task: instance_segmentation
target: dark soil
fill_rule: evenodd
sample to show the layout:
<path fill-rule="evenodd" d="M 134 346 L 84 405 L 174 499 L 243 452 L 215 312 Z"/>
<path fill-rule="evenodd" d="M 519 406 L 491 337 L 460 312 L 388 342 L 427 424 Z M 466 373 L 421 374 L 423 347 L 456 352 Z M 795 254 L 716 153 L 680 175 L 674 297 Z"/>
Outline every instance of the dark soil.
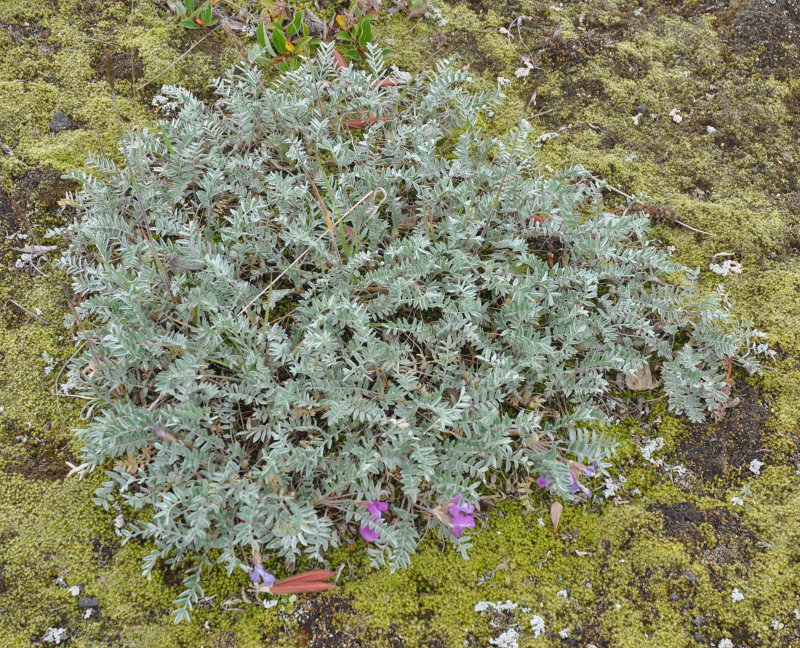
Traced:
<path fill-rule="evenodd" d="M 19 252 L 11 249 L 40 243 L 40 239 L 49 228 L 59 225 L 71 215 L 71 210 L 68 215 L 58 204 L 68 192 L 77 190 L 79 184 L 73 180 L 63 179 L 61 173 L 51 168 L 32 167 L 28 172 L 16 179 L 12 191 L 7 193 L 0 189 L 0 255 L 0 265 L 12 265 L 19 256 Z M 29 235 L 27 239 L 12 238 L 16 233 Z M 28 315 L 21 312 L 24 321 L 29 319 Z"/>
<path fill-rule="evenodd" d="M 37 446 L 31 449 L 26 448 L 26 454 L 9 461 L 5 466 L 5 471 L 21 474 L 30 479 L 38 480 L 57 481 L 63 480 L 69 469 L 63 462 L 64 451 L 50 446 L 45 447 Z"/>
<path fill-rule="evenodd" d="M 297 613 L 296 617 L 299 633 L 297 637 L 297 644 L 309 648 L 320 648 L 334 646 L 341 648 L 360 648 L 365 645 L 360 637 L 359 629 L 355 626 L 358 618 L 354 613 L 349 600 L 344 597 L 335 595 L 306 600 Z"/>
<path fill-rule="evenodd" d="M 133 51 L 122 50 L 120 51 L 108 51 L 100 55 L 95 61 L 94 68 L 98 78 L 102 78 L 111 83 L 122 80 L 134 82 L 142 78 L 143 62 L 137 52 Z"/>
<path fill-rule="evenodd" d="M 30 479 L 39 480 L 60 480 L 64 478 L 69 470 L 64 461 L 65 444 L 27 434 L 17 426 L 14 420 L 7 420 L 0 430 L 0 442 L 10 447 L 5 457 L 6 461 L 4 469 L 8 472 L 21 474 Z M 12 304 L 8 304 L 3 308 L 4 313 L 13 308 Z M 27 318 L 26 314 L 22 313 L 21 319 Z M 51 424 L 45 424 L 49 428 Z"/>
<path fill-rule="evenodd" d="M 732 51 L 740 55 L 754 57 L 754 65 L 756 69 L 767 74 L 774 74 L 776 78 L 786 79 L 792 76 L 800 62 L 800 0 L 734 0 L 728 9 L 719 14 L 719 23 Z"/>
<path fill-rule="evenodd" d="M 748 385 L 733 392 L 731 396 L 742 399 L 737 407 L 726 410 L 724 421 L 718 424 L 692 426 L 677 448 L 678 459 L 707 482 L 721 480 L 727 483 L 736 483 L 749 473 L 748 464 L 754 459 L 763 460 L 762 447 L 762 435 L 767 434 L 766 423 L 769 417 L 769 409 L 760 393 L 753 386 Z"/>
<path fill-rule="evenodd" d="M 700 555 L 704 561 L 719 564 L 738 563 L 748 565 L 756 548 L 757 537 L 754 532 L 741 523 L 739 516 L 720 508 L 699 511 L 691 502 L 679 502 L 674 504 L 657 504 L 650 506 L 648 510 L 660 513 L 664 519 L 664 533 L 668 537 L 677 539 Z M 710 527 L 715 537 L 711 538 L 706 531 Z"/>
<path fill-rule="evenodd" d="M 3 233 L 7 236 L 20 229 L 21 224 L 15 209 L 15 200 L 12 200 L 12 196 L 0 190 L 0 226 L 4 231 Z"/>
<path fill-rule="evenodd" d="M 113 557 L 119 548 L 117 545 L 109 545 L 105 544 L 99 539 L 96 538 L 91 540 L 92 549 L 97 561 L 98 566 L 102 568 L 109 564 L 113 558 Z"/>
<path fill-rule="evenodd" d="M 235 634 L 231 632 L 223 632 L 214 640 L 212 644 L 212 648 L 237 648 L 238 645 Z"/>
<path fill-rule="evenodd" d="M 79 186 L 76 181 L 62 178 L 62 174 L 51 168 L 33 167 L 21 177 L 15 179 L 14 188 L 10 195 L 0 190 L 0 225 L 8 230 L 9 234 L 29 225 L 37 226 L 34 212 L 40 211 L 45 212 L 50 216 L 58 210 L 58 201 L 64 198 L 67 192 L 76 190 Z M 48 222 L 40 224 L 46 227 L 53 223 Z"/>

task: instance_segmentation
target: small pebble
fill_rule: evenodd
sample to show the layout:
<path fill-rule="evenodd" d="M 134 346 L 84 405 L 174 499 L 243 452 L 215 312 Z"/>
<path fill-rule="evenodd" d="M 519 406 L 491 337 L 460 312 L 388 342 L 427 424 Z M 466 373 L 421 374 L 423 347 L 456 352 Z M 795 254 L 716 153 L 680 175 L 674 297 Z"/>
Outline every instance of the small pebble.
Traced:
<path fill-rule="evenodd" d="M 99 600 L 94 598 L 86 597 L 81 597 L 78 602 L 78 604 L 82 609 L 86 609 L 99 607 Z"/>
<path fill-rule="evenodd" d="M 79 129 L 80 125 L 75 122 L 67 115 L 61 112 L 55 112 L 51 120 L 49 126 L 49 130 L 54 133 L 69 130 Z"/>

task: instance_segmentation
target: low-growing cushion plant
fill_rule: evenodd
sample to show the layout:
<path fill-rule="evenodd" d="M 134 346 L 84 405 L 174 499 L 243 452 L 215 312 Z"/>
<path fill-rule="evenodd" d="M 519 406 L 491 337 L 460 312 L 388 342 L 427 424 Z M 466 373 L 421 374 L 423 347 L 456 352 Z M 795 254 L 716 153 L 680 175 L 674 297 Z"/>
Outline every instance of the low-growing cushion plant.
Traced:
<path fill-rule="evenodd" d="M 363 536 L 373 562 L 405 566 L 422 533 L 433 530 L 465 550 L 475 508 L 492 474 L 503 473 L 506 484 L 531 479 L 567 500 L 586 490 L 578 478 L 606 468 L 615 444 L 602 430 L 611 419 L 609 379 L 650 369 L 660 378 L 672 409 L 696 421 L 728 399 L 725 371 L 731 361 L 752 372 L 759 368 L 760 334 L 733 319 L 719 292 L 704 296 L 696 287 L 697 273 L 675 263 L 648 240 L 648 219 L 642 214 L 604 210 L 598 185 L 580 166 L 546 178 L 536 165 L 531 125 L 523 121 L 504 138 L 484 137 L 479 129 L 484 114 L 502 100 L 502 92 L 471 93 L 468 73 L 441 65 L 414 78 L 387 69 L 384 56 L 371 46 L 364 70 L 342 66 L 328 45 L 315 58 L 268 84 L 257 67 L 242 64 L 215 83 L 216 103 L 207 106 L 181 88 L 165 90 L 179 114 L 156 131 L 131 133 L 123 143 L 125 167 L 94 158 L 92 174 L 79 174 L 76 223 L 57 231 L 70 243 L 61 260 L 79 297 L 74 319 L 81 348 L 70 368 L 70 389 L 90 399 L 94 417 L 81 431 L 87 468 L 106 467 L 109 479 L 97 493 L 100 504 L 124 503 L 138 513 L 123 535 L 153 540 L 146 573 L 162 558 L 173 565 L 189 557 L 180 619 L 202 594 L 202 570 L 215 561 L 250 572 L 254 555 L 322 558 L 327 549 Z"/>

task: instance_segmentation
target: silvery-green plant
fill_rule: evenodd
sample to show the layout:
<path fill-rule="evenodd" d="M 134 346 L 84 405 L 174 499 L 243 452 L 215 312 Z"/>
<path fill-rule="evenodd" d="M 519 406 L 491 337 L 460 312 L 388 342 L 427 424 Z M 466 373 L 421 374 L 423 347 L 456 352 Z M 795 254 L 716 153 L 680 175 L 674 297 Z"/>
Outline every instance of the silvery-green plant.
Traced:
<path fill-rule="evenodd" d="M 530 125 L 524 121 L 504 138 L 481 136 L 481 114 L 502 100 L 502 92 L 469 93 L 467 73 L 441 65 L 412 79 L 388 70 L 379 50 L 370 47 L 366 71 L 338 66 L 330 46 L 323 46 L 316 58 L 269 84 L 254 66 L 241 65 L 216 82 L 217 101 L 209 107 L 181 88 L 168 91 L 181 113 L 154 132 L 136 132 L 123 141 L 125 167 L 94 158 L 92 174 L 74 174 L 83 183 L 76 222 L 58 231 L 70 244 L 61 261 L 82 300 L 76 309 L 80 350 L 71 367 L 70 385 L 93 401 L 94 419 L 80 432 L 88 468 L 113 466 L 96 499 L 105 506 L 119 499 L 140 514 L 123 534 L 153 540 L 155 548 L 144 564 L 147 574 L 161 557 L 172 566 L 186 559 L 186 590 L 178 602 L 183 618 L 202 594 L 202 571 L 215 561 L 250 571 L 253 552 L 321 560 L 326 549 L 352 540 L 360 526 L 373 561 L 405 566 L 422 533 L 432 529 L 466 550 L 472 512 L 492 473 L 503 472 L 511 482 L 537 476 L 555 495 L 574 497 L 576 464 L 604 471 L 615 444 L 601 429 L 609 420 L 609 378 L 650 366 L 659 371 L 672 408 L 696 421 L 728 399 L 723 369 L 729 358 L 749 371 L 758 370 L 759 334 L 735 322 L 718 294 L 704 298 L 696 289 L 696 275 L 648 242 L 648 219 L 641 214 L 604 211 L 598 186 L 580 166 L 546 178 L 537 167 Z"/>

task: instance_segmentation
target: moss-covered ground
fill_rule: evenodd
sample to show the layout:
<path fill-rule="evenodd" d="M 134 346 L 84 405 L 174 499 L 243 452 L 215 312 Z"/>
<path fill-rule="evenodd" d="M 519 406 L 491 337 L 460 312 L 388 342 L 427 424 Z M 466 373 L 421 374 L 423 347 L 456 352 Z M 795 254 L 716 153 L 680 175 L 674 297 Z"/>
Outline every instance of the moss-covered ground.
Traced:
<path fill-rule="evenodd" d="M 742 402 L 719 424 L 692 425 L 669 415 L 656 397 L 639 400 L 616 432 L 622 443 L 609 485 L 598 484 L 592 502 L 566 507 L 557 532 L 548 519 L 549 502 L 538 492 L 515 492 L 482 515 L 468 561 L 431 541 L 423 545 L 409 570 L 396 573 L 369 569 L 361 544 L 332 553 L 329 564 L 342 571 L 335 592 L 283 601 L 269 609 L 241 601 L 246 576 L 215 575 L 191 623 L 173 625 L 169 605 L 180 591 L 179 577 L 158 568 L 149 582 L 139 575 L 146 545 L 120 545 L 114 523 L 120 511 L 104 511 L 91 501 L 102 475 L 64 479 L 81 454 L 69 430 L 81 424 L 84 401 L 55 396 L 61 366 L 74 350 L 62 322 L 67 309 L 65 283 L 46 263 L 16 268 L 22 246 L 38 244 L 45 229 L 69 216 L 59 201 L 70 187 L 60 173 L 83 166 L 89 151 L 113 155 L 120 133 L 155 122 L 150 100 L 162 83 L 178 83 L 205 94 L 207 81 L 239 58 L 237 50 L 222 31 L 184 30 L 167 13 L 166 2 L 131 1 L 0 0 L 0 319 L 0 648 L 42 645 L 50 627 L 66 630 L 62 644 L 77 647 L 252 648 L 263 646 L 487 647 L 511 629 L 520 647 L 651 648 L 800 646 L 800 152 L 800 6 L 793 0 L 643 1 L 455 0 L 441 5 L 444 24 L 384 15 L 374 28 L 379 39 L 395 50 L 399 67 L 413 70 L 442 56 L 456 56 L 473 71 L 476 85 L 493 85 L 498 76 L 509 80 L 507 105 L 486 121 L 488 130 L 500 131 L 524 115 L 542 132 L 558 135 L 542 143 L 542 163 L 552 168 L 581 163 L 619 191 L 678 212 L 681 221 L 707 234 L 662 222 L 657 235 L 687 264 L 701 267 L 707 286 L 723 281 L 737 310 L 766 332 L 780 357 L 759 380 L 736 375 L 733 392 Z M 743 273 L 723 279 L 707 270 L 718 252 L 743 263 Z M 99 612 L 87 620 L 68 587 L 77 585 L 100 602 Z M 79 127 L 51 133 L 50 122 L 57 111 Z M 475 611 L 480 601 L 516 603 L 511 611 Z M 646 461 L 639 448 L 659 436 L 665 444 Z M 330 1 L 315 10 L 329 18 L 337 6 Z M 610 206 L 622 196 L 609 189 Z"/>

